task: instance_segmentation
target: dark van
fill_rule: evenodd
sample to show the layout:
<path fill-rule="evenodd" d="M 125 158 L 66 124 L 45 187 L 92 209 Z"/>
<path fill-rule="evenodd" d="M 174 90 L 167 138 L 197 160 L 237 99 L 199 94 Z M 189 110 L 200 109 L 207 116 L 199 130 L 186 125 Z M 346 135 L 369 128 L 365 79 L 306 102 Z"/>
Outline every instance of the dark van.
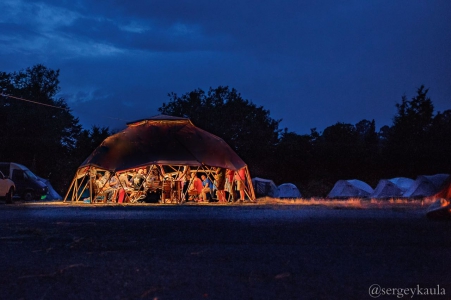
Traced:
<path fill-rule="evenodd" d="M 14 182 L 15 186 L 15 195 L 16 195 L 25 200 L 42 199 L 46 198 L 48 192 L 48 188 L 46 184 L 36 177 L 37 176 L 26 167 L 20 164 L 11 162 L 2 162 L 0 165 L 0 171 L 5 174 L 8 174 L 10 179 Z"/>

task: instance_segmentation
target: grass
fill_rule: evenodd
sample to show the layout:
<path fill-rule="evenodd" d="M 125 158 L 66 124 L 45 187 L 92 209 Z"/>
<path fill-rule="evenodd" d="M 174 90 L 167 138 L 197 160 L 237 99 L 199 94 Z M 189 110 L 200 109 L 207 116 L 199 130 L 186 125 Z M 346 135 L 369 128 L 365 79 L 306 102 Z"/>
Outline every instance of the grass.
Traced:
<path fill-rule="evenodd" d="M 225 206 L 238 205 L 261 205 L 302 206 L 314 206 L 336 208 L 354 208 L 358 209 L 373 208 L 426 208 L 436 201 L 432 198 L 416 199 L 399 198 L 381 199 L 352 198 L 346 199 L 310 198 L 284 198 L 284 199 L 268 197 L 261 197 L 256 200 L 256 202 L 233 203 L 199 203 L 190 203 L 189 205 Z M 46 205 L 53 206 L 66 205 L 89 206 L 106 206 L 106 204 L 88 204 L 80 202 L 76 203 L 72 203 L 71 201 L 64 202 L 60 201 L 37 201 L 33 202 L 21 203 L 27 205 Z M 150 205 L 143 203 L 128 204 L 107 204 L 107 206 L 131 206 Z M 152 205 L 177 205 L 175 204 L 149 204 Z"/>
<path fill-rule="evenodd" d="M 404 198 L 378 199 L 366 199 L 360 198 L 338 199 L 312 198 L 293 198 L 283 199 L 267 197 L 257 198 L 257 204 L 278 205 L 290 205 L 313 206 L 339 207 L 358 208 L 373 208 L 396 207 L 426 207 L 435 202 L 435 199 L 408 199 Z"/>

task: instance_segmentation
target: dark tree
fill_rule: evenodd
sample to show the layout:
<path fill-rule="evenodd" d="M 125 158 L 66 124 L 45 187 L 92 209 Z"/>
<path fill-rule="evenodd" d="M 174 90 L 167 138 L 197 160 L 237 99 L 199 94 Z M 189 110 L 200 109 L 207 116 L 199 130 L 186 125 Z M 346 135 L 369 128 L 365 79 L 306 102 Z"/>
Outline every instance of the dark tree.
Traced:
<path fill-rule="evenodd" d="M 354 125 L 342 123 L 339 122 L 334 125 L 327 127 L 323 132 L 321 136 L 316 143 L 315 148 L 317 155 L 316 159 L 317 161 L 316 165 L 320 170 L 324 170 L 324 175 L 329 178 L 334 182 L 339 179 L 351 179 L 355 176 L 356 170 L 360 167 L 356 157 L 358 150 L 356 146 L 359 142 L 359 138 Z"/>
<path fill-rule="evenodd" d="M 253 176 L 265 176 L 273 173 L 267 167 L 274 158 L 274 151 L 279 139 L 280 131 L 278 127 L 281 120 L 275 120 L 270 117 L 270 112 L 261 106 L 257 106 L 253 103 L 245 99 L 234 89 L 230 89 L 227 87 L 220 86 L 216 89 L 210 88 L 206 94 L 202 89 L 198 89 L 180 96 L 174 93 L 169 94 L 170 100 L 168 103 L 164 103 L 158 110 L 163 114 L 184 117 L 189 117 L 195 125 L 224 139 L 242 158 L 250 166 Z"/>
<path fill-rule="evenodd" d="M 83 129 L 79 135 L 73 154 L 77 158 L 78 164 L 77 166 L 81 164 L 92 152 L 96 148 L 111 134 L 108 127 L 100 127 L 94 126 L 89 130 Z"/>
<path fill-rule="evenodd" d="M 358 141 L 356 145 L 356 161 L 358 174 L 355 175 L 362 180 L 374 187 L 376 186 L 380 178 L 381 167 L 379 162 L 380 158 L 379 147 L 379 138 L 376 129 L 375 121 L 362 120 L 355 125 L 357 136 L 358 134 Z"/>
<path fill-rule="evenodd" d="M 312 139 L 310 135 L 299 135 L 293 132 L 289 132 L 286 128 L 281 136 L 280 141 L 277 145 L 275 155 L 277 158 L 276 164 L 273 169 L 276 174 L 272 177 L 277 184 L 288 182 L 298 183 L 299 185 L 307 181 L 311 175 L 311 164 L 314 153 L 313 154 Z"/>
<path fill-rule="evenodd" d="M 39 176 L 50 179 L 54 188 L 63 193 L 75 170 L 81 162 L 79 157 L 74 154 L 82 129 L 78 119 L 74 117 L 64 99 L 55 97 L 59 90 L 59 70 L 51 70 L 41 64 L 21 71 L 12 73 L 0 73 L 0 86 L 2 93 L 12 97 L 0 97 L 0 113 L 1 119 L 0 134 L 2 142 L 0 146 L 0 156 L 3 161 L 11 161 L 21 163 L 27 166 Z"/>
<path fill-rule="evenodd" d="M 430 147 L 432 146 L 427 143 L 432 125 L 434 108 L 431 100 L 427 95 L 428 90 L 421 86 L 417 91 L 417 95 L 410 100 L 403 95 L 401 103 L 396 104 L 397 112 L 393 120 L 393 125 L 390 129 L 384 153 L 387 160 L 386 169 L 391 171 L 390 175 L 394 177 L 399 176 L 415 177 L 420 174 L 426 174 L 432 171 L 429 166 L 430 158 Z"/>
<path fill-rule="evenodd" d="M 431 125 L 430 129 L 430 133 L 426 142 L 429 146 L 429 156 L 431 160 L 429 164 L 431 168 L 429 172 L 431 173 L 444 173 L 451 174 L 451 110 L 447 110 L 442 113 L 438 112 L 434 118 Z"/>

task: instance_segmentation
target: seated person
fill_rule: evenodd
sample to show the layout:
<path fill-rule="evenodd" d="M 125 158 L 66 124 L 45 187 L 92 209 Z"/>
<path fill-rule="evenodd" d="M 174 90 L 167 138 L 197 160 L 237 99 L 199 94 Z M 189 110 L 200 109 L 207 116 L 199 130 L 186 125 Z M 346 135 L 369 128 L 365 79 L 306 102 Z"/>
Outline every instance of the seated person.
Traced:
<path fill-rule="evenodd" d="M 145 198 L 144 185 L 145 178 L 143 174 L 143 169 L 139 169 L 133 176 L 130 181 L 133 190 L 130 195 L 131 201 L 133 202 L 144 199 Z"/>
<path fill-rule="evenodd" d="M 129 181 L 127 172 L 123 172 L 118 175 L 119 183 L 120 187 L 124 189 L 128 189 L 131 188 L 131 183 Z"/>
<path fill-rule="evenodd" d="M 154 168 L 149 172 L 151 173 L 147 176 L 146 183 L 147 188 L 152 191 L 156 191 L 159 188 L 161 188 L 161 179 L 156 168 Z"/>
<path fill-rule="evenodd" d="M 100 173 L 96 173 L 96 182 L 95 180 L 98 189 L 100 190 L 103 189 L 106 183 L 110 173 L 109 172 L 105 172 L 105 174 L 103 175 Z"/>
<path fill-rule="evenodd" d="M 202 186 L 203 186 L 200 197 L 201 200 L 207 201 L 207 194 L 211 197 L 211 192 L 213 187 L 213 183 L 212 182 L 206 175 L 202 174 L 201 176 L 202 182 Z"/>
<path fill-rule="evenodd" d="M 190 174 L 187 174 L 186 177 L 186 181 L 188 185 L 188 194 L 192 200 L 196 201 L 197 198 L 202 192 L 203 187 L 202 182 L 196 175 L 192 176 L 195 178 L 193 179 L 192 179 Z"/>
<path fill-rule="evenodd" d="M 94 200 L 102 200 L 103 198 L 103 202 L 107 202 L 106 193 L 107 190 L 109 186 L 106 177 L 100 173 L 96 173 L 96 175 L 93 188 L 94 188 L 93 192 L 95 193 Z M 108 174 L 109 176 L 109 171 Z"/>
<path fill-rule="evenodd" d="M 131 178 L 131 182 L 132 186 L 135 191 L 141 190 L 143 187 L 143 183 L 145 179 L 144 175 L 143 174 L 143 169 L 139 169 L 137 173 Z"/>
<path fill-rule="evenodd" d="M 118 190 L 120 186 L 119 184 L 119 180 L 116 174 L 113 174 L 109 179 L 105 185 L 104 190 L 105 188 L 105 193 L 107 197 L 107 200 L 112 202 L 116 202 L 117 194 Z"/>

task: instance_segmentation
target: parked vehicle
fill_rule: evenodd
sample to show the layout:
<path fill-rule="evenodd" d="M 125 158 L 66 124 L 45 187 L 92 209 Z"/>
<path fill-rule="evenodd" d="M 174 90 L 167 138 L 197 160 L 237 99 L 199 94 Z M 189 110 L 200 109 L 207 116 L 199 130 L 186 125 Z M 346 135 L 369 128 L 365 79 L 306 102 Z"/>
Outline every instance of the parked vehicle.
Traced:
<path fill-rule="evenodd" d="M 6 199 L 6 203 L 12 203 L 13 199 L 13 195 L 15 190 L 15 186 L 13 181 L 11 180 L 0 171 L 0 197 L 4 198 Z"/>
<path fill-rule="evenodd" d="M 42 181 L 32 172 L 26 167 L 20 164 L 11 162 L 4 162 L 0 164 L 0 171 L 4 174 L 9 174 L 7 175 L 14 183 L 15 187 L 14 191 L 16 195 L 23 199 L 28 201 L 35 199 L 45 199 L 48 192 L 48 188 L 46 184 Z"/>

